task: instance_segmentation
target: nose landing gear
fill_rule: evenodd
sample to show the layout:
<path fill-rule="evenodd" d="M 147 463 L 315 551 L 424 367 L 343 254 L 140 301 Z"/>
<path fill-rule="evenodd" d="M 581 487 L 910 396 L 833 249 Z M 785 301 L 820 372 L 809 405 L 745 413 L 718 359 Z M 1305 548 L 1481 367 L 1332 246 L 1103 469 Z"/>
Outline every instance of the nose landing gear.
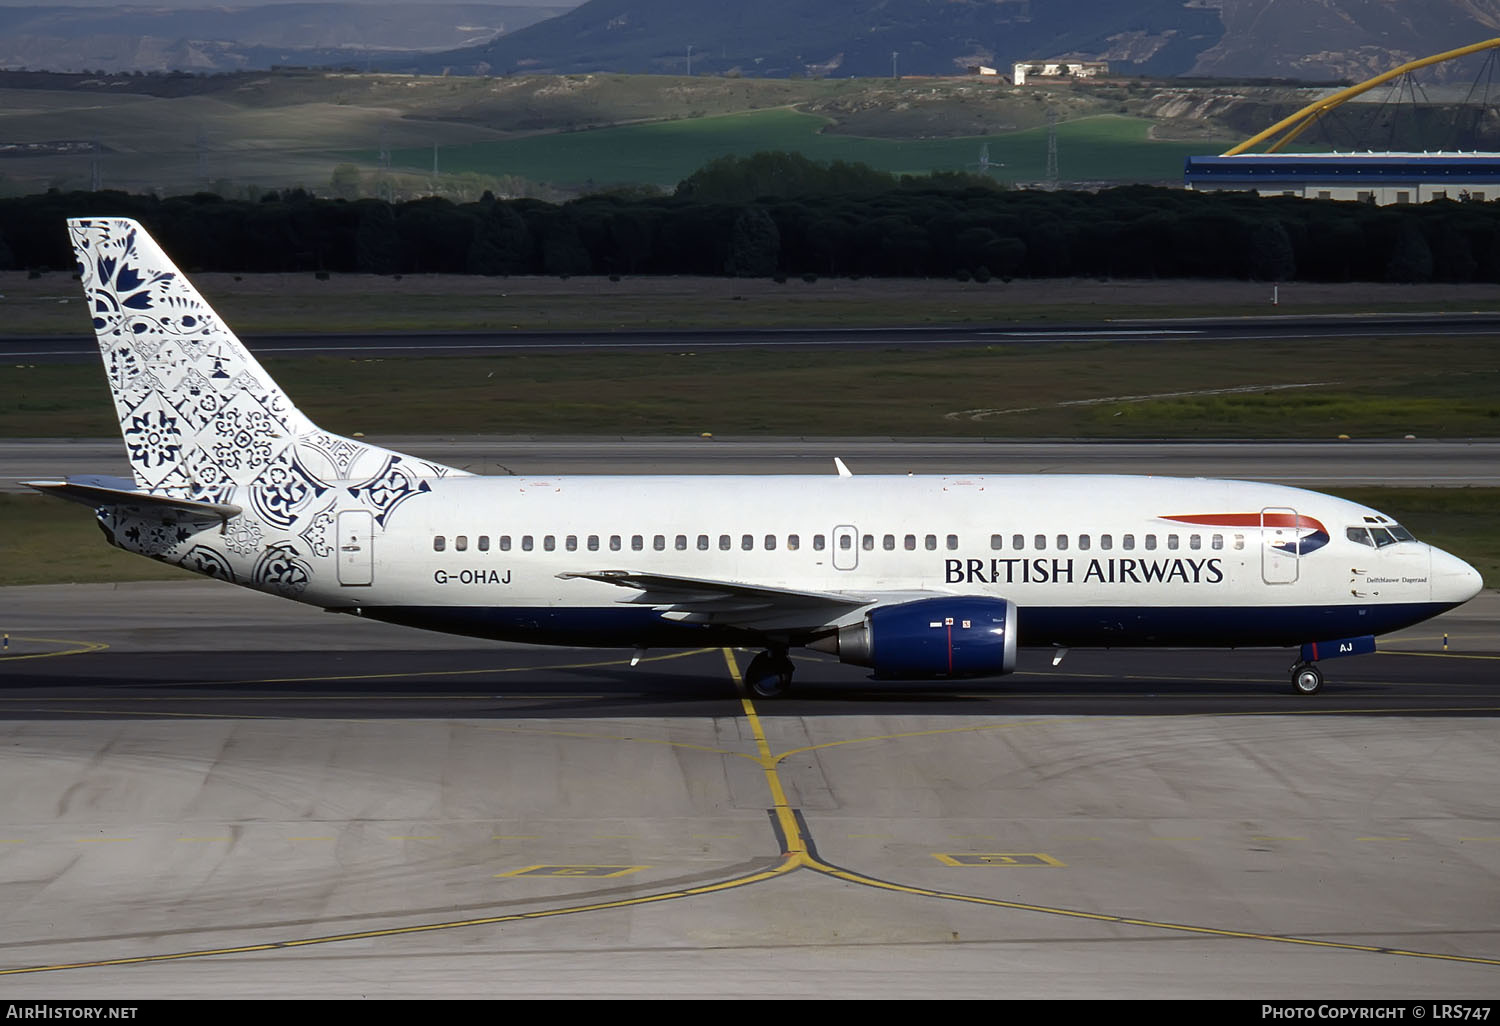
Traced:
<path fill-rule="evenodd" d="M 1367 654 L 1377 651 L 1374 635 L 1363 635 L 1321 642 L 1310 642 L 1302 645 L 1299 660 L 1291 668 L 1291 683 L 1295 693 L 1309 696 L 1320 692 L 1324 682 L 1322 671 L 1316 666 L 1319 660 Z"/>

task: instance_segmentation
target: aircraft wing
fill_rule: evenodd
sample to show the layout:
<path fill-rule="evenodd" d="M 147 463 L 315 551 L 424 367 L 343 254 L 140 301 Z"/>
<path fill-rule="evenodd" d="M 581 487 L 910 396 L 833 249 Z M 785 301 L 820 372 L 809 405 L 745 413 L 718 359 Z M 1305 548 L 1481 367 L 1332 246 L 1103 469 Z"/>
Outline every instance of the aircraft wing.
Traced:
<path fill-rule="evenodd" d="M 634 590 L 637 594 L 622 601 L 664 607 L 662 615 L 679 622 L 724 624 L 754 629 L 784 629 L 828 627 L 871 605 L 892 600 L 921 597 L 929 593 L 908 594 L 805 591 L 734 582 L 619 570 L 597 570 L 557 574 L 560 579 L 585 579 Z"/>

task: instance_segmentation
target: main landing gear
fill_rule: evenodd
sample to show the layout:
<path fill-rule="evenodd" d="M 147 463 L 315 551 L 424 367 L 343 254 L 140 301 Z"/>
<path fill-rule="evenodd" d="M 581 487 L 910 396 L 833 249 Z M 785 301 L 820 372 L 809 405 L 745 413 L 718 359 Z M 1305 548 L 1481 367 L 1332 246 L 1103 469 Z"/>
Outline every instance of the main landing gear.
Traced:
<path fill-rule="evenodd" d="M 753 695 L 762 698 L 783 697 L 790 689 L 795 666 L 788 656 L 785 647 L 762 652 L 753 657 L 743 675 L 746 686 Z"/>
<path fill-rule="evenodd" d="M 1315 663 L 1298 661 L 1291 669 L 1291 680 L 1293 689 L 1297 694 L 1310 696 L 1319 692 L 1323 686 L 1324 678 L 1322 673 Z"/>

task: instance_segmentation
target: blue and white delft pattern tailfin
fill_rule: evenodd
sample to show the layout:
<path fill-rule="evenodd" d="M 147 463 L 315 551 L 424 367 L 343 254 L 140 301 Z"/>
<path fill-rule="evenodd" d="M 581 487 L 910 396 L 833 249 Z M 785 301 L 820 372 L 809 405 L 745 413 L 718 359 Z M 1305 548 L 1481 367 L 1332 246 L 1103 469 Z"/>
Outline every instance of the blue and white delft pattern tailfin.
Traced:
<path fill-rule="evenodd" d="M 72 240 L 134 479 L 140 488 L 156 493 L 223 502 L 232 487 L 274 483 L 293 473 L 322 481 L 376 481 L 390 460 L 407 463 L 412 476 L 427 477 L 464 473 L 320 430 L 293 403 L 149 235 L 134 221 L 117 218 L 69 219 Z"/>
<path fill-rule="evenodd" d="M 331 523 L 338 509 L 366 509 L 379 529 L 402 501 L 429 490 L 429 479 L 467 473 L 321 430 L 299 410 L 143 228 L 131 219 L 81 218 L 67 222 L 136 487 L 154 495 L 242 506 L 244 513 L 221 525 L 218 535 L 150 522 L 133 523 L 122 509 L 106 515 L 106 526 L 122 547 L 252 586 L 271 583 L 261 564 L 331 555 Z"/>

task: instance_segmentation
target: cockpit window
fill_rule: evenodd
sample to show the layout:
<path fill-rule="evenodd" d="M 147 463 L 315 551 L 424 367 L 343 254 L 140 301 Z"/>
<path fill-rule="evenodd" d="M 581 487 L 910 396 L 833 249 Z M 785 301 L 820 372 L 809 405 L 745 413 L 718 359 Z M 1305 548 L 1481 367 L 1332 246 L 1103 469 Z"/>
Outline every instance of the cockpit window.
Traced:
<path fill-rule="evenodd" d="M 1346 527 L 1346 535 L 1349 540 L 1361 544 L 1379 548 L 1398 543 L 1416 540 L 1410 531 L 1397 524 L 1388 522 L 1385 526 L 1358 527 L 1354 526 Z"/>

